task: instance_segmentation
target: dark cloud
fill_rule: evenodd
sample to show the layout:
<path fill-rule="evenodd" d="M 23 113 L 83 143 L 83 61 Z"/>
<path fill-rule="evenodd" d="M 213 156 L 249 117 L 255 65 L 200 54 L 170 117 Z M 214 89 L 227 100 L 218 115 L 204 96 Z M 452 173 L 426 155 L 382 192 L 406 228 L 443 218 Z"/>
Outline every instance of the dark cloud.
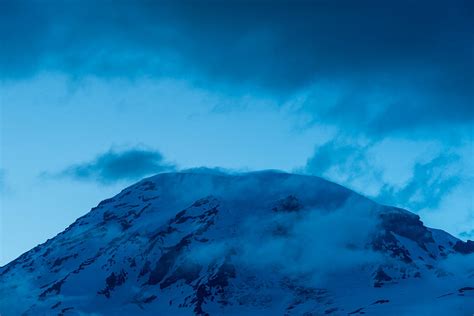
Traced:
<path fill-rule="evenodd" d="M 107 184 L 122 180 L 136 180 L 149 175 L 165 171 L 169 171 L 174 169 L 173 165 L 165 162 L 161 153 L 157 151 L 142 149 L 130 149 L 121 151 L 110 150 L 96 157 L 94 160 L 83 163 L 70 166 L 55 176 L 64 177 L 69 177 L 76 180 L 91 181 L 97 181 L 104 184 Z"/>
<path fill-rule="evenodd" d="M 5 44 L 1 51 L 2 76 L 8 78 L 31 75 L 43 70 L 64 71 L 74 76 L 95 75 L 106 77 L 178 76 L 206 86 L 212 85 L 230 89 L 253 89 L 286 98 L 303 89 L 315 90 L 301 107 L 313 115 L 316 120 L 339 123 L 351 129 L 376 134 L 381 134 L 418 127 L 473 122 L 474 77 L 474 4 L 470 0 L 439 1 L 300 1 L 296 2 L 282 1 L 98 1 L 51 1 L 1 1 L 0 33 Z M 326 90 L 329 81 L 337 98 L 332 102 L 317 97 L 322 90 Z"/>

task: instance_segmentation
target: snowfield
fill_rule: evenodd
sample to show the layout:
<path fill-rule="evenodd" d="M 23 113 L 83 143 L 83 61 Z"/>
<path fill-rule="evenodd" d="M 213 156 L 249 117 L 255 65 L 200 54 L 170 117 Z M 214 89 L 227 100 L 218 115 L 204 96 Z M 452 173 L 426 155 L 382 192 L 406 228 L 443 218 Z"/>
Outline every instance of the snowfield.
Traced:
<path fill-rule="evenodd" d="M 1 316 L 20 315 L 360 315 L 474 315 L 474 243 L 461 241 L 443 231 L 425 227 L 418 216 L 403 209 L 380 205 L 350 190 L 320 178 L 272 171 L 232 174 L 202 170 L 160 174 L 143 180 L 125 189 L 114 197 L 102 202 L 55 237 L 34 248 L 0 269 L 0 312 Z"/>

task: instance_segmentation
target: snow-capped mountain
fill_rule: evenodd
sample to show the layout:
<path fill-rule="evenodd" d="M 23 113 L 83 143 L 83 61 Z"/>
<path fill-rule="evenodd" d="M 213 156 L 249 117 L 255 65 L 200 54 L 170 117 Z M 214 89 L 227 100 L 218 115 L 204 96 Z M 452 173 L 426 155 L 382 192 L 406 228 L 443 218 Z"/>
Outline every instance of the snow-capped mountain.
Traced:
<path fill-rule="evenodd" d="M 55 237 L 34 248 L 0 269 L 0 312 L 1 316 L 18 315 L 349 315 L 474 315 L 474 243 L 461 241 L 443 231 L 425 227 L 418 216 L 403 209 L 380 205 L 343 187 L 319 178 L 271 171 L 236 174 L 228 174 L 202 170 L 198 172 L 163 173 L 143 180 L 125 189 L 114 197 L 102 202 Z"/>

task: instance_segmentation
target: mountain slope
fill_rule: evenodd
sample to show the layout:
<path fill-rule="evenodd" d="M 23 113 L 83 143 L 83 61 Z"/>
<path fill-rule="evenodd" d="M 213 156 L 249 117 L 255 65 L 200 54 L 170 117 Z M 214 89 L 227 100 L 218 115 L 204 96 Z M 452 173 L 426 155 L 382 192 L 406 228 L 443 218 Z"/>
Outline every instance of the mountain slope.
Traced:
<path fill-rule="evenodd" d="M 138 182 L 112 198 L 102 202 L 55 237 L 36 247 L 0 269 L 0 314 L 5 315 L 299 315 L 345 315 L 349 314 L 398 315 L 471 315 L 474 311 L 474 245 L 470 242 L 463 242 L 442 231 L 425 227 L 418 216 L 401 209 L 380 205 L 345 188 L 319 178 L 270 171 L 231 175 L 205 171 L 198 172 L 164 173 Z"/>

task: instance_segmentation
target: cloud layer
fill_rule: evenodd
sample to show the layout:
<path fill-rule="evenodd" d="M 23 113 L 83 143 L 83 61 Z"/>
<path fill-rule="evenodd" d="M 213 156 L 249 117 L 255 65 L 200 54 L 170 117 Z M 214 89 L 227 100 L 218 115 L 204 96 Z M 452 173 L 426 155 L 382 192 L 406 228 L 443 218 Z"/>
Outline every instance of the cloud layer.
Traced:
<path fill-rule="evenodd" d="M 2 78 L 14 78 L 27 76 L 43 71 L 59 71 L 78 77 L 93 75 L 106 78 L 151 76 L 156 77 L 179 77 L 207 87 L 221 88 L 233 93 L 240 90 L 267 93 L 279 98 L 288 98 L 303 92 L 301 108 L 316 120 L 343 125 L 356 130 L 377 135 L 433 125 L 466 124 L 474 119 L 473 95 L 474 77 L 474 35 L 473 2 L 465 0 L 449 1 L 400 1 L 388 3 L 370 0 L 354 1 L 266 2 L 179 1 L 171 2 L 136 1 L 114 2 L 2 1 L 1 34 L 9 43 L 2 51 Z"/>

